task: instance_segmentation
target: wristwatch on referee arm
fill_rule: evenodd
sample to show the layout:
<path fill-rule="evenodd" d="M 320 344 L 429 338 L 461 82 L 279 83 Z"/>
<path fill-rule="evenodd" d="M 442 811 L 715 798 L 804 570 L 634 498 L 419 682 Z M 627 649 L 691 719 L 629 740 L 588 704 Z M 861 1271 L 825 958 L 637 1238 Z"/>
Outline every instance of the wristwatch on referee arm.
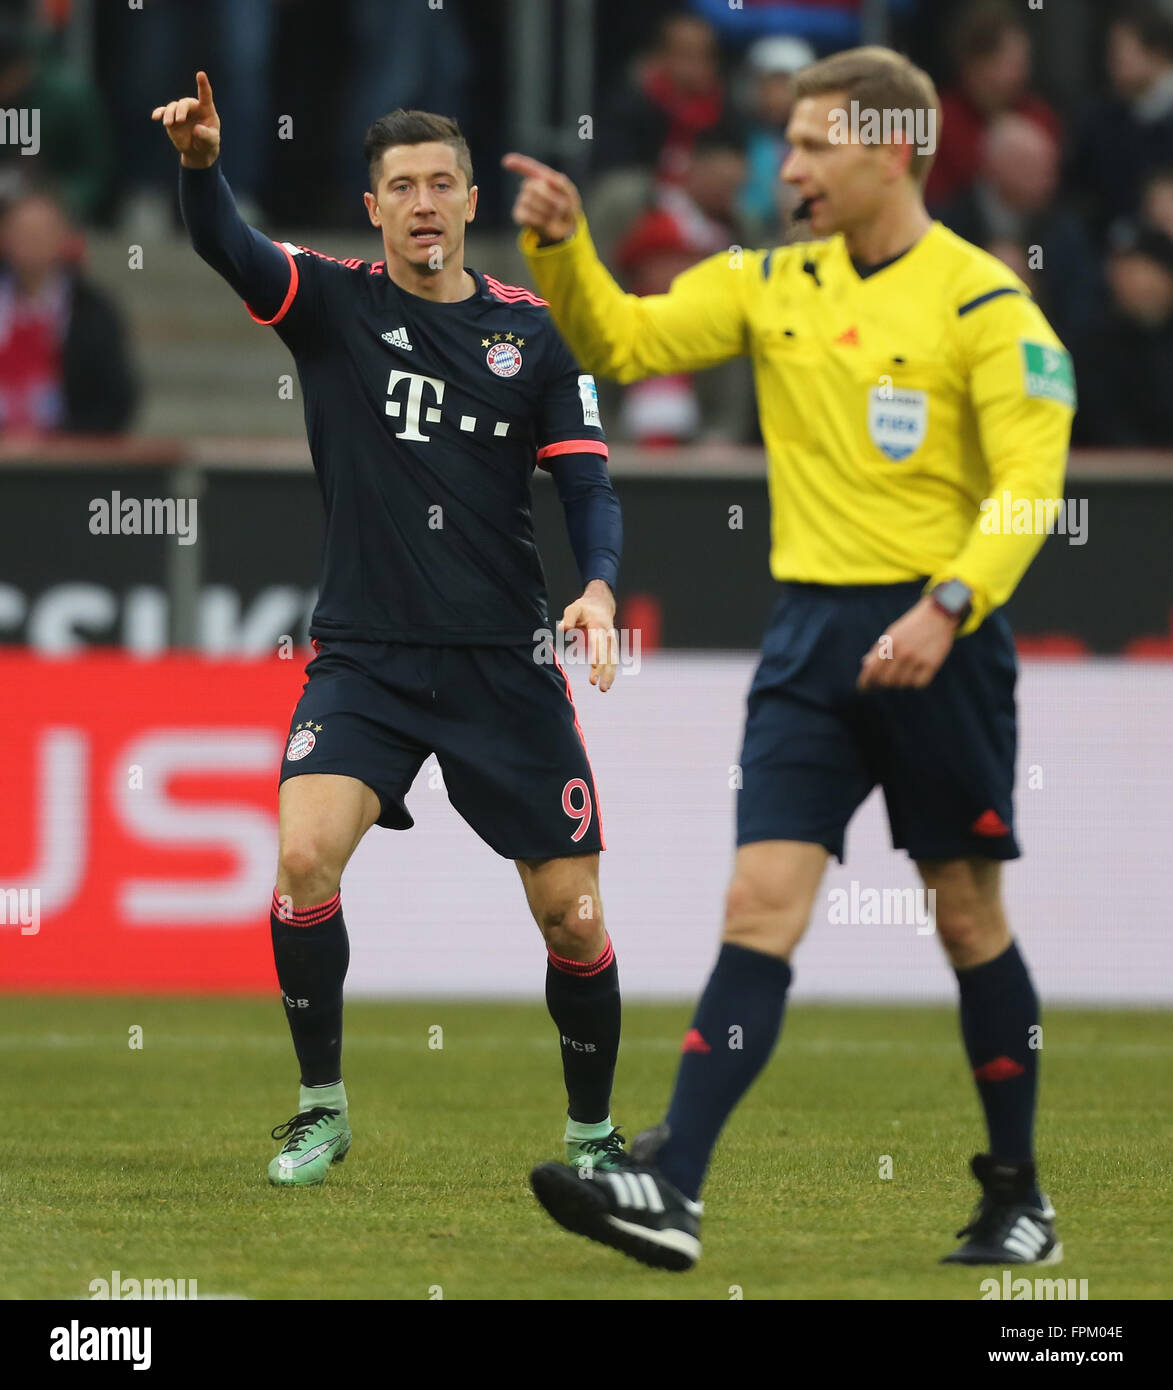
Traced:
<path fill-rule="evenodd" d="M 938 609 L 955 620 L 959 628 L 965 623 L 971 613 L 973 593 L 972 589 L 959 579 L 952 578 L 938 584 L 930 590 L 928 595 Z"/>

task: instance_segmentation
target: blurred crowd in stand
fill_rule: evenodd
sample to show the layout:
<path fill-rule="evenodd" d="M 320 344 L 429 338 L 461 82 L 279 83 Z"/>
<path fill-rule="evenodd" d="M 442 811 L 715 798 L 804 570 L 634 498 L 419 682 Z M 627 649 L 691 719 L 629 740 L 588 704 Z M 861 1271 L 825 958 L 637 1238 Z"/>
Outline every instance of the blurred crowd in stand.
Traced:
<path fill-rule="evenodd" d="M 510 187 L 496 163 L 508 142 L 509 0 L 226 0 L 142 0 L 141 6 L 89 5 L 88 62 L 78 59 L 75 0 L 0 0 L 0 109 L 6 121 L 0 152 L 0 432 L 122 430 L 132 421 L 137 388 L 118 308 L 85 275 L 87 228 L 123 228 L 139 241 L 176 229 L 175 158 L 147 117 L 153 105 L 193 88 L 193 62 L 209 70 L 227 129 L 225 168 L 244 214 L 262 227 L 361 229 L 362 131 L 390 105 L 419 106 L 455 115 L 468 131 L 482 191 L 481 224 L 507 230 Z M 1074 355 L 1081 399 L 1074 438 L 1082 445 L 1173 447 L 1173 19 L 1173 0 L 1067 0 L 1039 11 L 1015 0 L 889 0 L 893 44 L 930 70 L 941 92 L 943 123 L 927 195 L 932 215 L 1005 262 L 1025 281 Z M 859 0 L 669 0 L 597 0 L 596 112 L 584 191 L 595 238 L 618 279 L 634 294 L 656 294 L 698 259 L 732 247 L 772 245 L 802 237 L 790 192 L 780 181 L 795 72 L 816 58 L 861 41 Z M 654 445 L 709 440 L 749 443 L 757 438 L 748 365 L 737 363 L 689 378 L 665 378 L 605 395 L 612 435 Z M 36 156 L 23 153 L 20 111 L 39 111 Z M 293 140 L 277 134 L 282 117 L 293 123 Z M 550 0 L 555 33 L 563 5 Z"/>

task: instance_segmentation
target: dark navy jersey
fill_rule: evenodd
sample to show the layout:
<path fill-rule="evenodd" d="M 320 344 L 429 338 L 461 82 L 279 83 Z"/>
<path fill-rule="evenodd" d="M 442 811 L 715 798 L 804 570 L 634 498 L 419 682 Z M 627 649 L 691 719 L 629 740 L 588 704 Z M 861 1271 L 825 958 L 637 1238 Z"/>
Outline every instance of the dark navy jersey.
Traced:
<path fill-rule="evenodd" d="M 473 270 L 476 293 L 457 303 L 437 303 L 402 291 L 388 278 L 383 262 L 341 261 L 289 243 L 280 243 L 292 272 L 286 298 L 272 318 L 255 321 L 272 324 L 295 358 L 303 394 L 308 441 L 327 513 L 320 594 L 309 632 L 316 637 L 440 644 L 507 644 L 531 642 L 548 623 L 544 574 L 533 534 L 530 489 L 533 468 L 567 454 L 607 454 L 593 378 L 578 369 L 540 298 Z"/>

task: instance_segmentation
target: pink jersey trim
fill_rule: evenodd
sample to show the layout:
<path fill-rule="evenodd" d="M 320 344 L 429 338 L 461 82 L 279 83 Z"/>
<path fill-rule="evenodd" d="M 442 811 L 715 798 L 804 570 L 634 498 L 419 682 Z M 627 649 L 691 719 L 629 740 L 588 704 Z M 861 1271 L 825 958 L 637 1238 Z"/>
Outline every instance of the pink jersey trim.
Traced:
<path fill-rule="evenodd" d="M 522 287 L 506 285 L 485 273 L 484 278 L 487 287 L 497 300 L 509 303 L 526 303 L 539 307 L 546 307 L 549 303 Z"/>
<path fill-rule="evenodd" d="M 538 450 L 536 456 L 539 464 L 545 459 L 572 453 L 588 453 L 601 455 L 605 459 L 609 457 L 609 451 L 606 443 L 592 439 L 584 439 L 558 442 L 544 446 Z"/>
<path fill-rule="evenodd" d="M 575 728 L 583 748 L 591 780 L 591 785 L 594 802 L 594 813 L 598 827 L 601 851 L 606 849 L 605 838 L 596 782 L 586 745 L 585 739 L 574 702 L 568 677 L 564 668 L 555 655 L 554 663 L 562 678 L 564 684 L 566 697 L 572 709 Z"/>
<path fill-rule="evenodd" d="M 258 324 L 262 326 L 272 326 L 280 322 L 286 315 L 296 296 L 299 285 L 299 272 L 294 258 L 285 245 L 278 242 L 273 242 L 284 254 L 289 263 L 291 275 L 289 287 L 284 300 L 275 316 L 267 320 L 258 316 L 246 302 L 245 307 L 251 318 Z"/>

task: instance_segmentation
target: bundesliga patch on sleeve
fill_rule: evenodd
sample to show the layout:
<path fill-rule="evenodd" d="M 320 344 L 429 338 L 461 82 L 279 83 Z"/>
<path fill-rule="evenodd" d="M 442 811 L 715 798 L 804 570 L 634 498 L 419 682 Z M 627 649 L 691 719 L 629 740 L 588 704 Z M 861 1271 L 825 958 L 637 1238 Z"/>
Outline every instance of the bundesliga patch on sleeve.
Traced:
<path fill-rule="evenodd" d="M 598 401 L 597 385 L 592 375 L 588 374 L 580 374 L 578 378 L 578 388 L 582 405 L 584 425 L 601 429 L 601 422 Z"/>
<path fill-rule="evenodd" d="M 1023 357 L 1024 385 L 1026 396 L 1054 400 L 1072 408 L 1076 407 L 1076 386 L 1071 355 L 1062 349 L 1027 340 L 1020 340 Z"/>

